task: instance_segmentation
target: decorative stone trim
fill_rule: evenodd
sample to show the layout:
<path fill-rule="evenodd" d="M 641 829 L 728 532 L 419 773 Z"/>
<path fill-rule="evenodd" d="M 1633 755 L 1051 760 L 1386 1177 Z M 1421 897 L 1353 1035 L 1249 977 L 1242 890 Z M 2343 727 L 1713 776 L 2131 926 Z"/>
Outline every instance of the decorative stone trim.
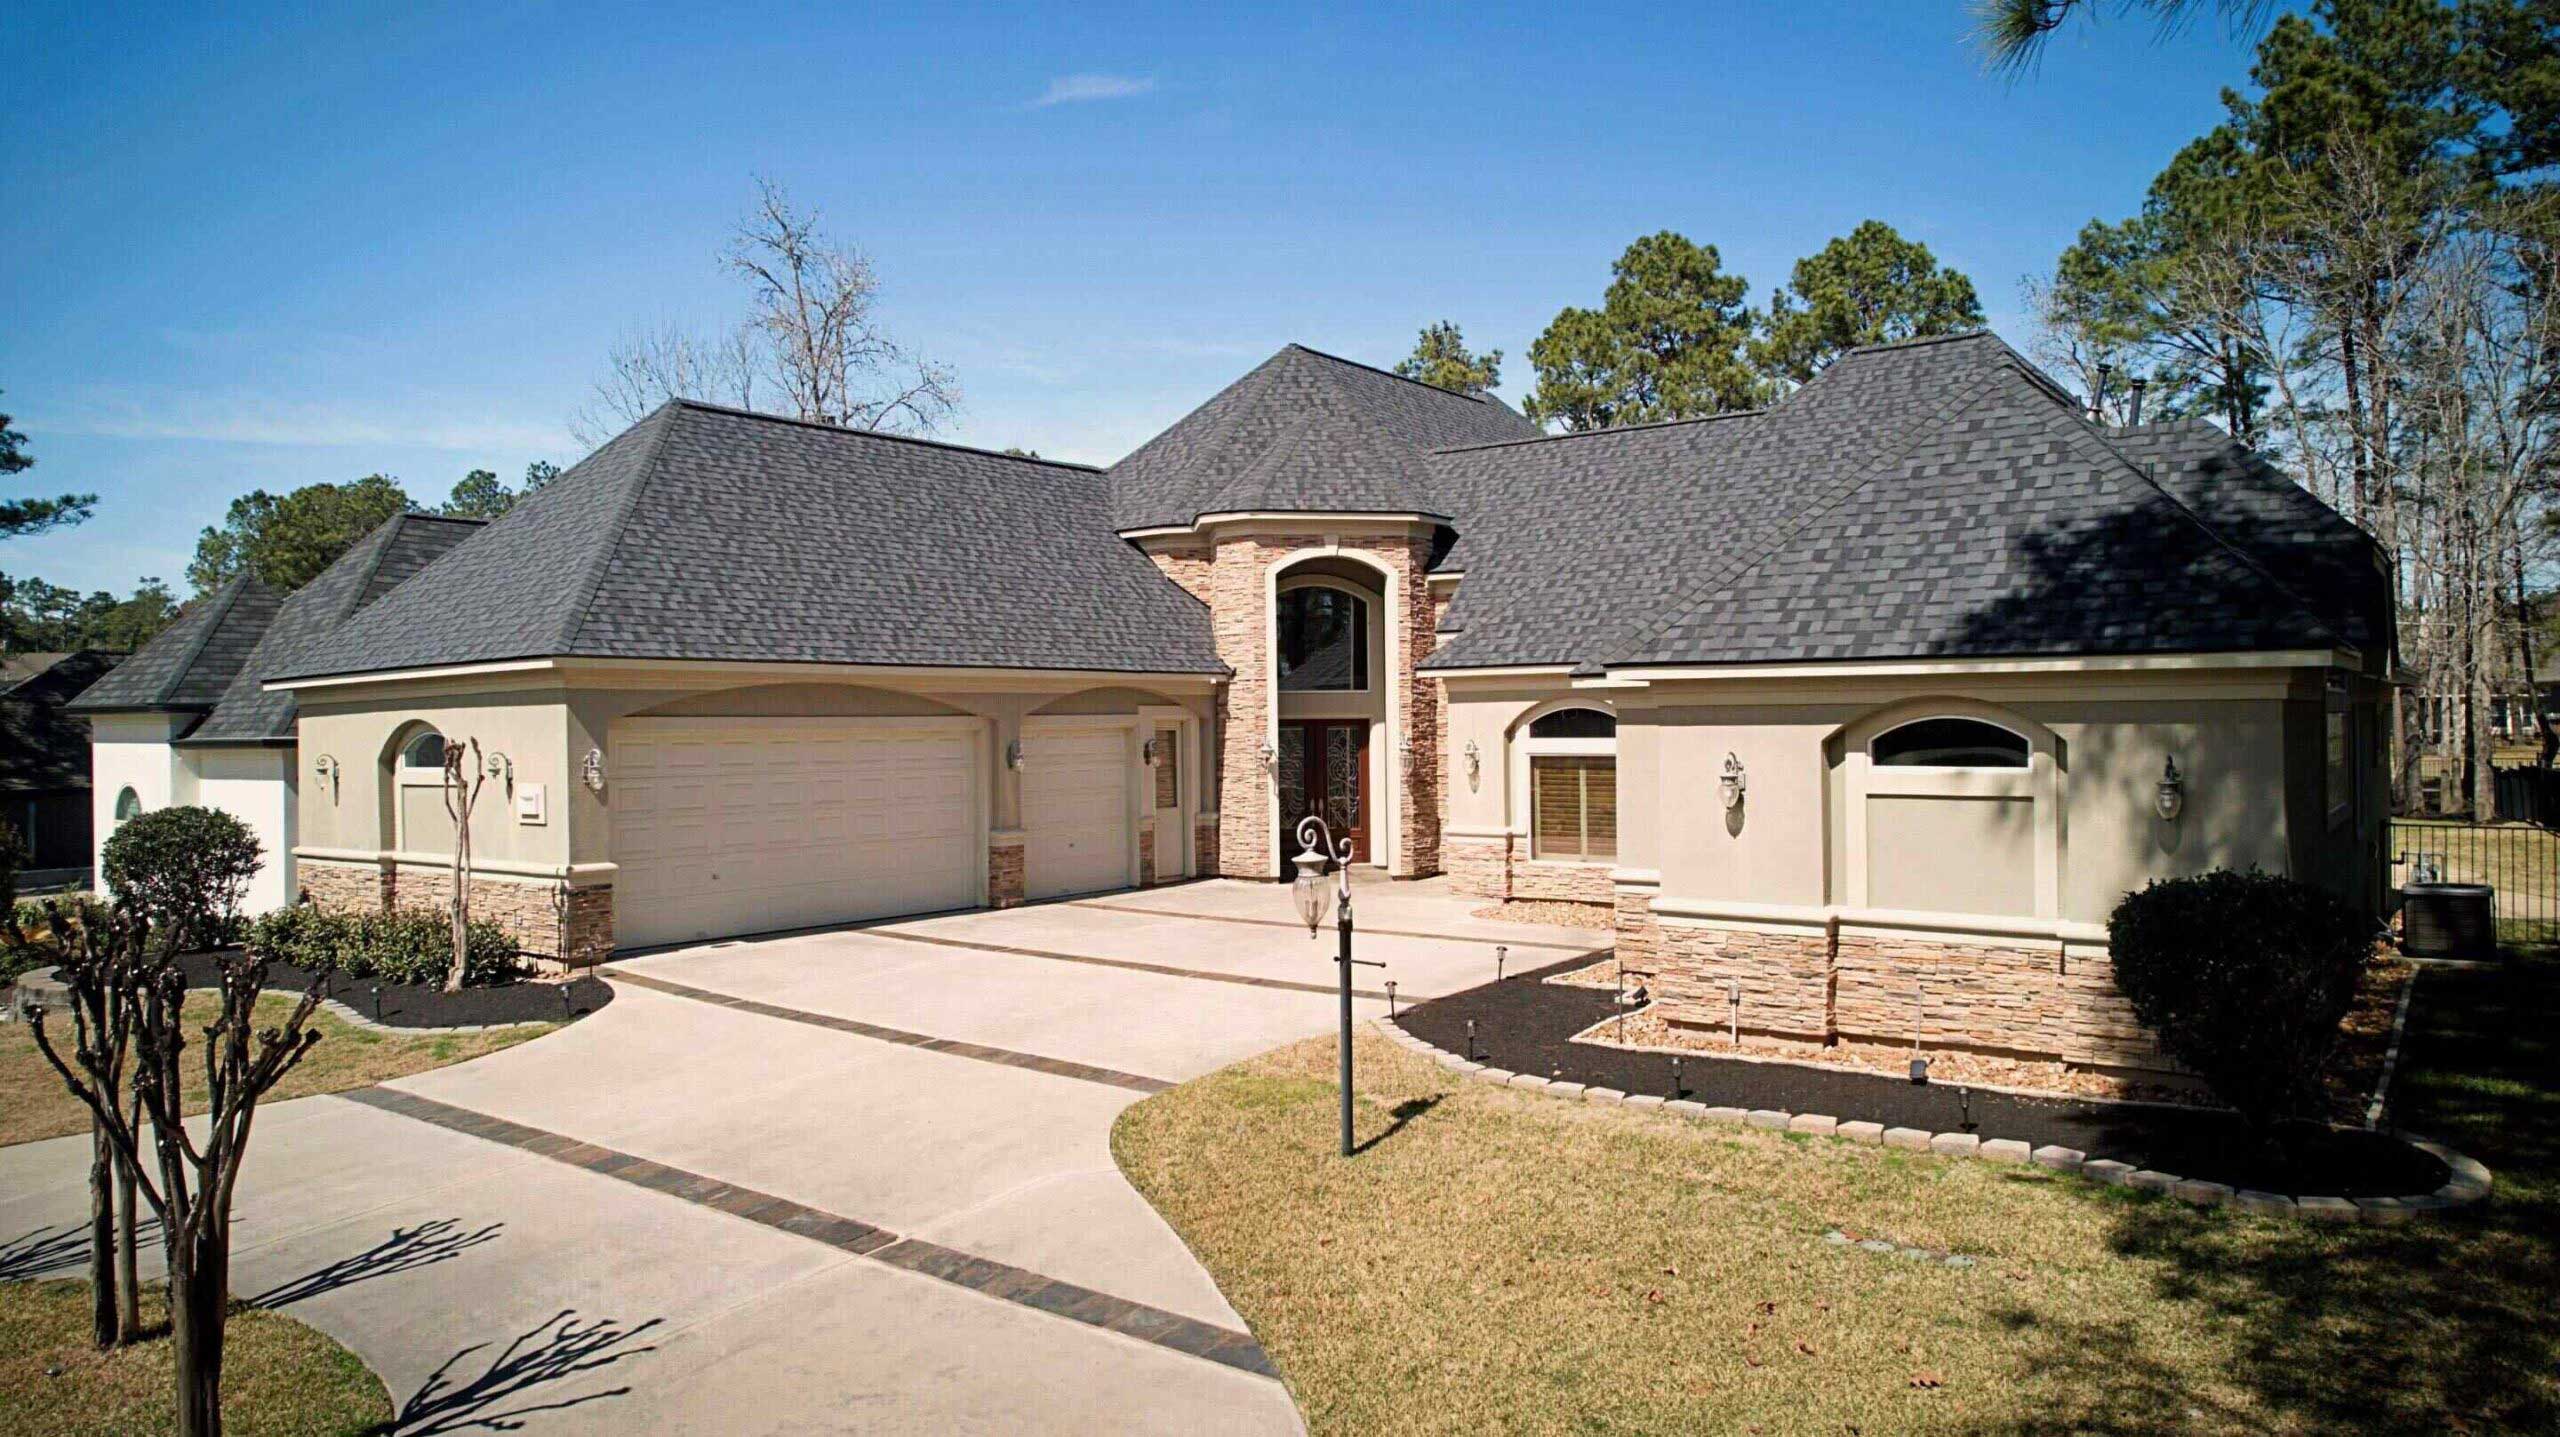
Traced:
<path fill-rule="evenodd" d="M 2199 1207 L 2230 1207 L 2320 1221 L 2390 1226 L 2420 1214 L 2458 1210 L 2487 1200 L 2494 1179 L 2485 1165 L 2446 1146 L 2394 1128 L 2389 1135 L 2439 1159 L 2449 1170 L 2449 1179 L 2432 1193 L 2350 1200 L 2333 1196 L 2270 1194 L 2144 1169 L 2053 1145 L 2032 1149 L 2016 1139 L 1985 1140 L 1976 1133 L 1935 1133 L 1819 1114 L 1704 1106 L 1693 1101 L 1559 1083 L 1488 1066 L 1444 1050 L 1380 1016 L 1370 1026 L 1396 1044 L 1475 1080 L 1548 1092 L 1568 1100 L 1658 1108 L 1694 1120 L 1773 1131 L 1819 1135 L 1902 1150 L 2007 1163 L 2025 1162 L 2094 1182 L 2157 1192 Z"/>
<path fill-rule="evenodd" d="M 1001 909 L 1019 906 L 1025 901 L 1025 851 L 1023 835 L 1018 832 L 991 834 L 988 855 L 988 907 Z"/>
<path fill-rule="evenodd" d="M 609 957 L 614 944 L 612 883 L 475 870 L 470 876 L 472 916 L 496 923 L 538 967 L 554 970 L 591 965 Z M 368 861 L 300 857 L 295 875 L 302 894 L 321 907 L 342 911 L 385 911 L 404 906 L 439 910 L 452 901 L 454 869 L 385 855 Z"/>

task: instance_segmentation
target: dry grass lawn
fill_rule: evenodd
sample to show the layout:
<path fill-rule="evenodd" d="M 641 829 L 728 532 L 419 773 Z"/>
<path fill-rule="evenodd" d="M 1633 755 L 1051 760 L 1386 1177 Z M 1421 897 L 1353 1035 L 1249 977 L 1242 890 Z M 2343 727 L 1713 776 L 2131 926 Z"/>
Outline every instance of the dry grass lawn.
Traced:
<path fill-rule="evenodd" d="M 500 1050 L 547 1032 L 557 1025 L 525 1025 L 474 1033 L 394 1035 L 356 1027 L 323 1010 L 313 1016 L 321 1041 L 268 1097 L 268 1101 L 340 1091 L 441 1067 Z M 0 1024 L 0 1146 L 88 1131 L 89 1116 L 37 1049 L 28 1025 Z M 282 1024 L 298 997 L 272 992 L 262 997 L 256 1014 L 261 1024 Z M 202 1111 L 202 1067 L 191 1050 L 185 1067 L 190 1084 L 189 1113 Z M 48 1020 L 48 1037 L 66 1054 L 71 1041 L 66 1018 Z M 189 995 L 189 1010 L 214 1008 L 213 994 L 199 991 Z"/>
<path fill-rule="evenodd" d="M 102 1354 L 89 1343 L 88 1285 L 79 1281 L 0 1282 L 0 1437 L 135 1437 L 174 1430 L 170 1350 L 165 1338 Z M 276 1313 L 239 1307 L 227 1323 L 223 1403 L 225 1432 L 235 1437 L 329 1437 L 384 1429 L 393 1412 L 384 1386 L 357 1356 L 303 1324 Z M 164 1290 L 154 1287 L 144 1294 L 145 1328 L 158 1329 L 165 1323 Z"/>
<path fill-rule="evenodd" d="M 2478 1155 L 2498 1172 L 2499 1195 L 2484 1213 L 2397 1229 L 2337 1229 L 2195 1209 L 2039 1172 L 1587 1107 L 1466 1082 L 1373 1036 L 1359 1043 L 1361 1157 L 1336 1158 L 1330 1039 L 1267 1054 L 1133 1106 L 1114 1132 L 1120 1164 L 1196 1250 L 1272 1354 L 1317 1432 L 2122 1433 L 2548 1432 L 2560 1429 L 2560 1183 L 2560 1066 L 2545 1017 L 2560 997 L 2560 966 L 2544 961 L 2510 973 L 2426 974 L 2419 989 L 2402 1119 Z M 1964 1268 L 1827 1243 L 1831 1229 L 1973 1258 Z"/>

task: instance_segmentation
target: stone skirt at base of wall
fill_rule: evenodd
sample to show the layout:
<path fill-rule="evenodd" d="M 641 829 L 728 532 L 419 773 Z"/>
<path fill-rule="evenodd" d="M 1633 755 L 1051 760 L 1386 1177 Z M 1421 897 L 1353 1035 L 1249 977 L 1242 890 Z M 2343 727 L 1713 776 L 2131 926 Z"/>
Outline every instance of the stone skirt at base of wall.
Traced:
<path fill-rule="evenodd" d="M 612 884 L 571 884 L 560 880 L 478 873 L 471 876 L 471 915 L 498 924 L 539 967 L 581 967 L 605 961 L 614 947 Z M 346 911 L 386 911 L 400 907 L 443 912 L 453 896 L 453 873 L 451 868 L 387 862 L 363 863 L 298 858 L 297 874 L 301 891 L 320 907 Z"/>
<path fill-rule="evenodd" d="M 1678 1027 L 1726 1031 L 1811 1046 L 1853 1044 L 1959 1050 L 2145 1073 L 2176 1071 L 2116 987 L 2105 950 L 2076 942 L 1951 934 L 1929 935 L 1862 931 L 1852 925 L 1734 925 L 1655 919 L 1648 910 L 1643 919 L 1655 927 L 1654 986 L 1662 1018 Z"/>
<path fill-rule="evenodd" d="M 1444 833 L 1440 841 L 1440 855 L 1455 892 L 1505 901 L 1550 901 L 1584 903 L 1600 908 L 1614 907 L 1617 897 L 1611 864 L 1545 861 L 1528 856 L 1524 840 L 1517 836 Z"/>

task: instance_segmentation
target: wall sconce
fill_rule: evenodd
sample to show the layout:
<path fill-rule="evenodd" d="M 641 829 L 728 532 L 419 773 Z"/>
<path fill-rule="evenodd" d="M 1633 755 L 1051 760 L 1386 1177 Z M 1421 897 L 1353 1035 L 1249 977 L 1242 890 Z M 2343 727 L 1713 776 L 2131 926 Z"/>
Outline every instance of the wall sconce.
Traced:
<path fill-rule="evenodd" d="M 1142 763 L 1149 767 L 1157 766 L 1160 760 L 1159 741 L 1154 738 L 1149 738 L 1142 743 Z"/>
<path fill-rule="evenodd" d="M 1260 745 L 1258 751 L 1260 763 L 1267 773 L 1276 773 L 1276 749 L 1272 743 L 1266 741 Z"/>
<path fill-rule="evenodd" d="M 1745 799 L 1747 788 L 1747 773 L 1743 764 L 1734 753 L 1729 752 L 1722 768 L 1722 775 L 1719 782 L 1719 793 L 1723 807 L 1729 811 L 1739 808 Z"/>
<path fill-rule="evenodd" d="M 503 788 L 512 795 L 514 783 L 512 760 L 504 752 L 490 752 L 485 761 L 484 770 L 487 777 L 501 777 Z"/>
<path fill-rule="evenodd" d="M 317 777 L 328 786 L 333 802 L 336 800 L 342 780 L 342 770 L 338 761 L 331 755 L 323 754 L 314 761 L 314 771 Z"/>
<path fill-rule="evenodd" d="M 600 749 L 591 748 L 581 762 L 581 780 L 591 792 L 601 793 L 605 783 L 604 758 Z"/>
<path fill-rule="evenodd" d="M 1017 738 L 1008 742 L 1005 752 L 1005 762 L 1008 769 L 1019 772 L 1024 768 L 1024 749 L 1021 740 Z"/>
<path fill-rule="evenodd" d="M 2166 759 L 2163 775 L 2156 786 L 2154 801 L 2155 811 L 2163 821 L 2175 821 L 2183 811 L 2184 779 L 2174 762 L 2174 755 Z"/>
<path fill-rule="evenodd" d="M 1471 791 L 1478 787 L 1481 767 L 1481 752 L 1477 743 L 1471 739 L 1465 744 L 1464 753 L 1469 787 Z"/>

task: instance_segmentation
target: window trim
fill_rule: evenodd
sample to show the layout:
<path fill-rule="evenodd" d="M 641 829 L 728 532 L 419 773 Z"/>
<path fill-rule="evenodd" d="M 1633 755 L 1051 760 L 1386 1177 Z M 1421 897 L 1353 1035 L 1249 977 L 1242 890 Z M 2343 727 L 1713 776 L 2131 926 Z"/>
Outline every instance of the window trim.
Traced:
<path fill-rule="evenodd" d="M 1519 759 L 1520 828 L 1527 840 L 1527 861 L 1580 866 L 1616 867 L 1621 835 L 1618 830 L 1614 787 L 1617 774 L 1618 741 L 1614 733 L 1608 738 L 1540 738 L 1532 735 L 1534 724 L 1554 714 L 1574 710 L 1588 710 L 1606 716 L 1614 727 L 1621 719 L 1609 706 L 1578 697 L 1570 697 L 1539 704 L 1521 715 L 1512 726 L 1512 746 Z M 1609 759 L 1613 803 L 1608 855 L 1600 858 L 1589 854 L 1589 806 L 1587 777 L 1583 780 L 1580 853 L 1549 854 L 1540 841 L 1536 776 L 1539 758 Z"/>

